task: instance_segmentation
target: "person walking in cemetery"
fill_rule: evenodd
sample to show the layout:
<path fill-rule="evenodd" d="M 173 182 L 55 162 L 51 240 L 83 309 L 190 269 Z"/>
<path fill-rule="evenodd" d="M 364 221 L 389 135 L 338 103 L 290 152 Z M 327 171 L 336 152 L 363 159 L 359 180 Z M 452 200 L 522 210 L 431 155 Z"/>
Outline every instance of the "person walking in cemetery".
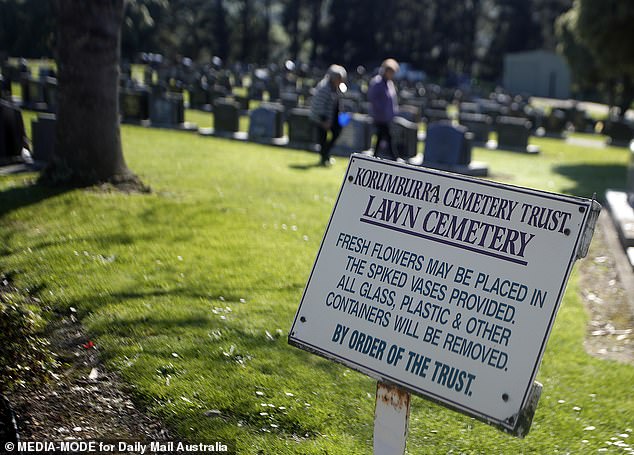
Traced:
<path fill-rule="evenodd" d="M 323 79 L 317 84 L 314 95 L 311 101 L 310 112 L 310 119 L 314 123 L 316 132 L 316 138 L 319 144 L 320 148 L 321 159 L 320 164 L 323 166 L 331 166 L 334 162 L 330 155 L 330 151 L 341 131 L 341 126 L 338 121 L 339 111 L 339 102 L 342 91 L 341 86 L 345 81 L 347 76 L 347 72 L 342 66 L 336 65 L 331 65 Z M 330 131 L 330 139 L 327 138 Z"/>
<path fill-rule="evenodd" d="M 368 100 L 370 103 L 370 112 L 373 119 L 376 131 L 376 140 L 373 153 L 375 157 L 379 152 L 382 143 L 383 141 L 388 152 L 396 161 L 398 157 L 394 149 L 390 132 L 390 124 L 398 110 L 398 105 L 397 94 L 393 79 L 395 75 L 399 70 L 399 63 L 390 57 L 382 62 L 379 73 L 371 79 L 368 91 Z"/>

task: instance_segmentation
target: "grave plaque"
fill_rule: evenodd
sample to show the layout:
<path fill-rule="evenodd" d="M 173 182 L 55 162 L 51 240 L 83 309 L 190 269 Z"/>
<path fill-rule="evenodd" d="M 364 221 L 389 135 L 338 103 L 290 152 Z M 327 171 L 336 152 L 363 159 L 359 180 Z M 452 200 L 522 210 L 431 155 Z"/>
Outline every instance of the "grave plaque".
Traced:
<path fill-rule="evenodd" d="M 263 104 L 251 111 L 249 116 L 250 118 L 248 136 L 250 141 L 270 143 L 273 139 L 283 137 L 283 125 L 282 116 L 283 108 L 281 105 L 267 104 Z"/>
<path fill-rule="evenodd" d="M 44 80 L 44 98 L 46 106 L 46 110 L 49 112 L 56 112 L 57 108 L 57 101 L 58 85 L 56 77 L 46 77 Z"/>
<path fill-rule="evenodd" d="M 332 152 L 333 154 L 343 156 L 348 156 L 353 153 L 370 149 L 372 134 L 372 121 L 369 116 L 361 114 L 352 114 L 349 123 L 343 127 L 340 135 L 334 145 Z"/>
<path fill-rule="evenodd" d="M 182 94 L 171 92 L 167 92 L 161 95 L 152 93 L 150 97 L 150 107 L 149 111 L 150 121 L 153 126 L 166 127 L 177 127 L 184 123 L 184 113 L 183 98 Z"/>
<path fill-rule="evenodd" d="M 150 95 L 148 90 L 139 88 L 135 89 L 120 89 L 120 107 L 123 123 L 139 123 L 149 118 L 149 101 Z"/>
<path fill-rule="evenodd" d="M 189 97 L 190 107 L 193 109 L 207 110 L 211 110 L 211 97 L 210 93 L 209 88 L 206 84 L 202 84 L 199 82 L 194 83 L 189 91 Z"/>
<path fill-rule="evenodd" d="M 299 95 L 294 92 L 287 92 L 289 91 L 280 93 L 280 103 L 284 108 L 284 112 L 286 116 L 291 110 L 293 110 L 299 106 Z"/>
<path fill-rule="evenodd" d="M 562 138 L 564 135 L 567 120 L 566 119 L 566 114 L 563 110 L 559 109 L 552 109 L 548 116 L 544 120 L 543 125 L 544 131 L 546 136 L 551 137 L 558 138 Z"/>
<path fill-rule="evenodd" d="M 240 105 L 235 101 L 227 98 L 217 99 L 214 105 L 214 129 L 216 134 L 229 133 L 234 133 L 239 131 L 239 121 Z"/>
<path fill-rule="evenodd" d="M 430 124 L 437 122 L 450 120 L 446 110 L 433 109 L 425 109 L 424 114 L 425 123 L 429 125 Z"/>
<path fill-rule="evenodd" d="M 461 112 L 459 115 L 459 123 L 467 128 L 468 131 L 473 134 L 473 143 L 485 144 L 488 142 L 490 133 L 492 129 L 492 120 L 490 116 L 482 114 Z"/>
<path fill-rule="evenodd" d="M 615 146 L 627 147 L 634 138 L 634 128 L 628 121 L 617 119 L 615 120 L 608 120 L 605 127 L 605 133 L 608 137 L 608 144 Z"/>
<path fill-rule="evenodd" d="M 48 113 L 38 114 L 38 118 L 31 121 L 32 134 L 33 158 L 36 161 L 46 163 L 50 161 L 53 155 L 55 148 L 56 120 L 55 114 Z"/>
<path fill-rule="evenodd" d="M 586 255 L 600 206 L 591 200 L 516 187 L 353 154 L 288 337 L 291 344 L 417 394 L 523 437 L 528 431 L 540 394 L 534 381 L 575 260 Z"/>
<path fill-rule="evenodd" d="M 309 109 L 301 108 L 295 108 L 290 111 L 287 116 L 289 142 L 289 146 L 299 148 L 312 148 L 316 142 L 315 137 L 315 127 L 309 116 Z"/>
<path fill-rule="evenodd" d="M 247 96 L 235 95 L 233 96 L 234 100 L 238 103 L 240 111 L 246 112 L 249 111 L 250 101 L 250 100 Z"/>
<path fill-rule="evenodd" d="M 433 167 L 440 165 L 452 166 L 457 165 L 468 165 L 471 161 L 471 145 L 466 135 L 467 131 L 466 127 L 462 126 L 456 126 L 443 122 L 439 122 L 430 125 L 427 131 L 424 154 L 423 166 Z"/>
<path fill-rule="evenodd" d="M 415 123 L 419 123 L 421 120 L 421 112 L 419 107 L 414 105 L 405 104 L 400 106 L 398 110 L 398 116 L 406 119 L 411 122 Z"/>
<path fill-rule="evenodd" d="M 507 149 L 521 151 L 526 151 L 528 147 L 528 143 L 531 129 L 531 122 L 524 118 L 501 116 L 497 118 L 495 126 L 497 134 L 497 146 L 501 149 Z"/>
<path fill-rule="evenodd" d="M 391 133 L 394 150 L 398 157 L 406 160 L 415 157 L 418 153 L 418 124 L 403 117 L 399 115 L 394 118 L 389 127 Z"/>

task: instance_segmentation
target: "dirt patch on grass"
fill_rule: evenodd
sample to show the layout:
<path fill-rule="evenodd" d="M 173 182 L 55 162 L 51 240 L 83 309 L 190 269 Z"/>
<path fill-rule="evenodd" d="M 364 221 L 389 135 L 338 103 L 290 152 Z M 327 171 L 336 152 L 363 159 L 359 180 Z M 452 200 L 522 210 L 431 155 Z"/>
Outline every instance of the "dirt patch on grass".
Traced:
<path fill-rule="evenodd" d="M 52 350 L 57 354 L 62 366 L 45 386 L 36 389 L 28 387 L 14 391 L 7 396 L 15 413 L 21 439 L 36 441 L 87 440 L 130 441 L 169 441 L 169 433 L 159 420 L 141 412 L 132 401 L 129 387 L 114 374 L 106 371 L 99 359 L 97 347 L 87 337 L 72 311 L 67 315 L 61 315 L 51 324 L 49 335 Z"/>
<path fill-rule="evenodd" d="M 579 286 L 582 297 L 590 318 L 586 333 L 585 347 L 587 352 L 598 357 L 634 364 L 634 329 L 634 294 L 631 288 L 634 275 L 618 242 L 617 234 L 608 215 L 605 211 L 600 216 L 587 257 L 579 262 L 580 281 Z"/>

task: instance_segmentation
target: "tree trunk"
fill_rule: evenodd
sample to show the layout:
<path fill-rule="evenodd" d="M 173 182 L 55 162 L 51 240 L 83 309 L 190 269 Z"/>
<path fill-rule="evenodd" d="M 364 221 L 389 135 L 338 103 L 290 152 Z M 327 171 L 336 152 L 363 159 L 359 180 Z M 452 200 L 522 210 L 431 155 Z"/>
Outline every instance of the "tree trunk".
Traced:
<path fill-rule="evenodd" d="M 104 182 L 119 183 L 140 183 L 127 167 L 123 157 L 119 124 L 119 80 L 120 40 L 124 6 L 124 0 L 57 0 L 58 25 L 57 32 L 58 102 L 55 151 L 50 164 L 44 171 L 42 180 L 56 184 L 85 186 Z"/>

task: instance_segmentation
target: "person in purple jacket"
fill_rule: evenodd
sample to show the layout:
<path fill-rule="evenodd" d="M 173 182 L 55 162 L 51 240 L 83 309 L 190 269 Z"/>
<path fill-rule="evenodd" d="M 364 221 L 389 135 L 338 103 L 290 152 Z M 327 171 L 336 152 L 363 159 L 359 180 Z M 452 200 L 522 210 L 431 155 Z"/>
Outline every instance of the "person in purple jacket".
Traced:
<path fill-rule="evenodd" d="M 394 150 L 389 126 L 391 122 L 398 110 L 397 92 L 393 81 L 394 75 L 399 71 L 399 63 L 390 57 L 382 62 L 379 73 L 371 79 L 368 91 L 368 98 L 371 108 L 370 113 L 373 118 L 376 130 L 376 140 L 374 148 L 374 155 L 376 156 L 382 141 L 386 142 L 387 149 L 395 161 L 398 157 Z"/>

